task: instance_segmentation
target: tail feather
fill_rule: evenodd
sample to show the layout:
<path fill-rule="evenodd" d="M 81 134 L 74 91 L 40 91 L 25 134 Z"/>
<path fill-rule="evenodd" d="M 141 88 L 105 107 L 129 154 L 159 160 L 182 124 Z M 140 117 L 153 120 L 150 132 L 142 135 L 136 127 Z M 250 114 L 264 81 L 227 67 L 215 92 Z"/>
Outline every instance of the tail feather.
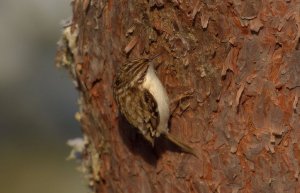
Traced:
<path fill-rule="evenodd" d="M 199 158 L 197 154 L 194 149 L 187 145 L 181 142 L 173 136 L 171 134 L 167 133 L 166 134 L 165 132 L 164 137 L 176 145 L 181 148 L 181 150 L 185 152 L 186 153 L 192 154 L 193 155 L 198 158 Z"/>

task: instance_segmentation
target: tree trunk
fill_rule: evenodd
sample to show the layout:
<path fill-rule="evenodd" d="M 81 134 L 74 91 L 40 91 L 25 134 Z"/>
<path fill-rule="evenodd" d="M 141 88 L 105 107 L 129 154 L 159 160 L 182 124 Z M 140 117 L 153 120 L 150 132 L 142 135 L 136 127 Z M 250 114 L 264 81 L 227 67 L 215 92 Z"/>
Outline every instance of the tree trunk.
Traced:
<path fill-rule="evenodd" d="M 213 192 L 300 192 L 299 174 L 300 158 L 300 106 L 298 101 L 300 88 L 300 0 L 250 0 L 244 1 L 230 0 L 76 0 L 73 3 L 73 18 L 71 24 L 65 27 L 57 55 L 57 64 L 66 66 L 70 71 L 80 93 L 79 103 L 80 111 L 76 116 L 80 122 L 87 142 L 83 153 L 82 162 L 89 176 L 91 186 L 96 193 L 113 192 L 127 193 L 196 192 L 200 193 Z M 175 136 L 195 149 L 199 158 L 184 153 L 166 140 L 159 139 L 153 148 L 120 115 L 114 99 L 111 87 L 116 70 L 123 63 L 133 58 L 156 54 L 163 51 L 156 63 L 157 73 L 167 90 L 171 101 L 176 101 L 170 105 L 174 111 L 170 120 L 170 132 Z"/>

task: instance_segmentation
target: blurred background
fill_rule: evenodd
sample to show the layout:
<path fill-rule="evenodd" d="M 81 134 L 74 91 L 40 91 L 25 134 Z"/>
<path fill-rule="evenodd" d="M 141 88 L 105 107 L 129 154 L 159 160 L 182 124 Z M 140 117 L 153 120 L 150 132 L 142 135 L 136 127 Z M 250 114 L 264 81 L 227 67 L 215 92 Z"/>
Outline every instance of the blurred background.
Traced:
<path fill-rule="evenodd" d="M 61 20 L 71 17 L 71 8 L 69 0 L 0 0 L 0 7 L 0 193 L 81 193 L 88 192 L 87 183 L 82 174 L 75 169 L 79 165 L 74 161 L 65 161 L 71 149 L 66 146 L 66 140 L 81 137 L 80 126 L 74 119 L 74 115 L 77 110 L 77 93 L 67 72 L 63 69 L 56 69 L 54 62 L 57 42 L 61 33 Z"/>

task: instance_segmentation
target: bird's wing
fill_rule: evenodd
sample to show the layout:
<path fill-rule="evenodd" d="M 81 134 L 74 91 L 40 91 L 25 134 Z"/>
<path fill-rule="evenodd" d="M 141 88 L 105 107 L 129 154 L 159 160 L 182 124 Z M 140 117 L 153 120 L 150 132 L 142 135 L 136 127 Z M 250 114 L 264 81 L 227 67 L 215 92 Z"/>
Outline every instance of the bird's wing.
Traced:
<path fill-rule="evenodd" d="M 147 123 L 150 130 L 152 136 L 155 136 L 156 130 L 158 126 L 160 120 L 159 119 L 159 114 L 157 104 L 153 96 L 148 90 L 144 90 L 144 108 L 148 110 L 146 111 L 150 113 L 147 113 L 146 122 Z"/>
<path fill-rule="evenodd" d="M 141 89 L 134 87 L 128 89 L 127 95 L 119 96 L 118 100 L 124 104 L 124 109 L 123 107 L 121 111 L 122 113 L 130 124 L 139 129 L 139 130 L 148 141 L 153 144 L 157 126 L 158 126 L 159 122 L 159 115 L 156 102 L 150 92 L 144 89 Z"/>

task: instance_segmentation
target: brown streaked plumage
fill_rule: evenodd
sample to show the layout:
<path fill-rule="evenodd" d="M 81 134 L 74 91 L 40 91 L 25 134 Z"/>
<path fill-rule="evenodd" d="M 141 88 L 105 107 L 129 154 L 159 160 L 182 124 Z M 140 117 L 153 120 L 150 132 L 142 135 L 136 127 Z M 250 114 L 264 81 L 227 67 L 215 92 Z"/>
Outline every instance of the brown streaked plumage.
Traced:
<path fill-rule="evenodd" d="M 121 65 L 115 77 L 113 87 L 114 97 L 121 112 L 130 124 L 137 128 L 140 133 L 142 133 L 146 140 L 150 142 L 153 146 L 156 138 L 162 135 L 178 146 L 184 151 L 197 156 L 192 148 L 182 143 L 168 133 L 168 122 L 170 114 L 169 107 L 169 99 L 166 91 L 156 74 L 153 66 L 152 61 L 156 56 L 151 58 L 140 58 Z"/>

